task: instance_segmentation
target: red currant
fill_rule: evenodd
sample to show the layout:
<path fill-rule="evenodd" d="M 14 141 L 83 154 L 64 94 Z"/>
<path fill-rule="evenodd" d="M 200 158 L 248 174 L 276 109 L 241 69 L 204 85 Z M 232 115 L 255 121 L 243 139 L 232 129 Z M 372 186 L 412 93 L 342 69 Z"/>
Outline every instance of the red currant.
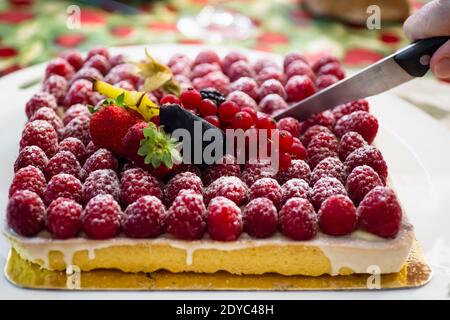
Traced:
<path fill-rule="evenodd" d="M 294 159 L 296 159 L 305 160 L 307 157 L 307 153 L 306 149 L 300 141 L 300 143 L 296 143 L 296 142 L 292 144 L 290 152 Z"/>
<path fill-rule="evenodd" d="M 279 133 L 279 144 L 280 150 L 286 152 L 290 152 L 293 142 L 293 137 L 290 132 L 289 132 L 285 130 L 280 130 Z"/>
<path fill-rule="evenodd" d="M 241 129 L 246 130 L 250 128 L 254 123 L 252 116 L 248 113 L 243 111 L 239 111 L 241 112 L 236 113 L 234 117 L 233 116 L 232 125 L 233 129 Z"/>
<path fill-rule="evenodd" d="M 181 101 L 184 107 L 188 109 L 194 109 L 198 108 L 202 100 L 202 97 L 200 93 L 196 90 L 192 88 L 189 88 L 181 93 L 180 98 Z"/>
<path fill-rule="evenodd" d="M 226 101 L 222 103 L 218 109 L 218 114 L 220 119 L 224 122 L 231 122 L 235 114 L 239 112 L 240 110 L 239 106 L 234 102 L 232 101 Z"/>
<path fill-rule="evenodd" d="M 258 117 L 257 116 L 256 110 L 251 107 L 244 107 L 241 110 L 242 112 L 246 112 L 251 115 L 252 118 L 254 123 L 256 123 Z"/>
<path fill-rule="evenodd" d="M 277 128 L 277 126 L 275 121 L 273 118 L 266 116 L 262 116 L 258 118 L 256 122 L 256 128 L 260 129 L 273 130 Z"/>
<path fill-rule="evenodd" d="M 215 103 L 211 100 L 207 99 L 203 99 L 198 106 L 199 111 L 202 116 L 205 117 L 215 115 L 217 114 L 217 107 Z"/>
<path fill-rule="evenodd" d="M 211 124 L 217 127 L 220 127 L 220 122 L 219 118 L 215 115 L 208 115 L 210 116 L 205 116 L 207 117 L 203 118 Z"/>
<path fill-rule="evenodd" d="M 279 163 L 280 169 L 285 170 L 289 168 L 291 164 L 292 160 L 290 155 L 287 153 L 280 153 L 279 159 Z"/>
<path fill-rule="evenodd" d="M 162 99 L 161 97 L 160 103 L 161 105 L 170 104 L 180 104 L 180 101 L 178 97 L 174 95 L 168 94 L 170 95 L 165 95 Z"/>

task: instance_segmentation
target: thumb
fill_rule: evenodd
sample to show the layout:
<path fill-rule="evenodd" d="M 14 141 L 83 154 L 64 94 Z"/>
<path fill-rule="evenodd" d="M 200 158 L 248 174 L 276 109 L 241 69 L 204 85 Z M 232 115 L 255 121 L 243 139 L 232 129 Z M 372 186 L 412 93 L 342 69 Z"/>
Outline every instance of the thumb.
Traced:
<path fill-rule="evenodd" d="M 430 67 L 432 71 L 438 78 L 443 79 L 450 79 L 450 39 L 434 53 L 430 62 Z"/>

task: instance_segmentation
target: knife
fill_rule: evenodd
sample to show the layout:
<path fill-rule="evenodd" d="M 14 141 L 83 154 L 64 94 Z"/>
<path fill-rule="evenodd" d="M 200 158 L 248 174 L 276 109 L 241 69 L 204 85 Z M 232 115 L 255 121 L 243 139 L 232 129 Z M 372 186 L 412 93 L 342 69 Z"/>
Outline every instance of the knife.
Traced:
<path fill-rule="evenodd" d="M 424 76 L 429 69 L 429 64 L 431 57 L 437 49 L 450 39 L 450 36 L 441 36 L 420 40 L 373 64 L 367 67 L 353 76 L 346 78 L 326 88 L 280 112 L 273 117 L 277 120 L 286 117 L 293 117 L 299 120 L 303 120 L 315 114 L 345 103 L 375 95 L 386 91 L 415 78 Z"/>

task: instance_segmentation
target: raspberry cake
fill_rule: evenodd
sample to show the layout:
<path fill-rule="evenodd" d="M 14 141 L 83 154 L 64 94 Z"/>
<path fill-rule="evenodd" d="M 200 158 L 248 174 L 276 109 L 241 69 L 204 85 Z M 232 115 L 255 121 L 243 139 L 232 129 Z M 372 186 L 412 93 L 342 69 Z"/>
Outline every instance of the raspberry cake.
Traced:
<path fill-rule="evenodd" d="M 378 128 L 378 121 L 369 111 L 367 100 L 355 101 L 318 114 L 304 121 L 288 118 L 275 121 L 272 116 L 293 102 L 302 100 L 345 76 L 336 58 L 325 56 L 311 64 L 299 52 L 286 55 L 282 67 L 268 58 L 250 62 L 243 53 L 231 52 L 221 58 L 212 50 L 201 51 L 194 59 L 182 54 L 174 54 L 165 66 L 152 59 L 134 64 L 127 63 L 122 56 L 113 56 L 104 47 L 90 50 L 85 57 L 76 52 L 67 52 L 48 64 L 41 90 L 30 98 L 25 107 L 28 122 L 24 128 L 20 142 L 20 151 L 14 166 L 15 176 L 10 188 L 5 235 L 11 243 L 14 255 L 45 270 L 62 271 L 74 266 L 85 272 L 101 269 L 114 269 L 130 273 L 168 271 L 174 273 L 212 274 L 223 271 L 231 275 L 250 275 L 277 274 L 287 276 L 331 276 L 370 273 L 373 265 L 383 274 L 402 272 L 414 241 L 413 228 L 406 219 L 395 193 L 389 186 L 388 169 L 381 153 L 373 144 Z M 175 143 L 159 124 L 159 117 L 152 110 L 167 104 L 179 104 L 220 129 L 269 130 L 278 135 L 280 170 L 276 170 L 264 159 L 241 165 L 233 155 L 224 156 L 223 162 L 201 167 L 180 163 Z M 149 72 L 151 64 L 157 64 L 166 76 L 163 82 L 155 84 L 156 75 Z"/>

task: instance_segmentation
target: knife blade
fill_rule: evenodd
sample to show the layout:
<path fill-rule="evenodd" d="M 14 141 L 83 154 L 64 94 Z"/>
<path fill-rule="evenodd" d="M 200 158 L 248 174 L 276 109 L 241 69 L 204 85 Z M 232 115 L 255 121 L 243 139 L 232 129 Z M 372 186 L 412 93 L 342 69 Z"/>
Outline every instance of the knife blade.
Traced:
<path fill-rule="evenodd" d="M 369 66 L 352 76 L 344 79 L 326 88 L 280 112 L 273 117 L 277 120 L 286 117 L 293 117 L 299 120 L 303 120 L 315 114 L 345 103 L 372 96 L 386 91 L 413 79 L 425 75 L 429 68 L 429 62 L 434 52 L 447 41 L 450 39 L 449 35 L 444 37 L 437 37 L 420 40 Z"/>

